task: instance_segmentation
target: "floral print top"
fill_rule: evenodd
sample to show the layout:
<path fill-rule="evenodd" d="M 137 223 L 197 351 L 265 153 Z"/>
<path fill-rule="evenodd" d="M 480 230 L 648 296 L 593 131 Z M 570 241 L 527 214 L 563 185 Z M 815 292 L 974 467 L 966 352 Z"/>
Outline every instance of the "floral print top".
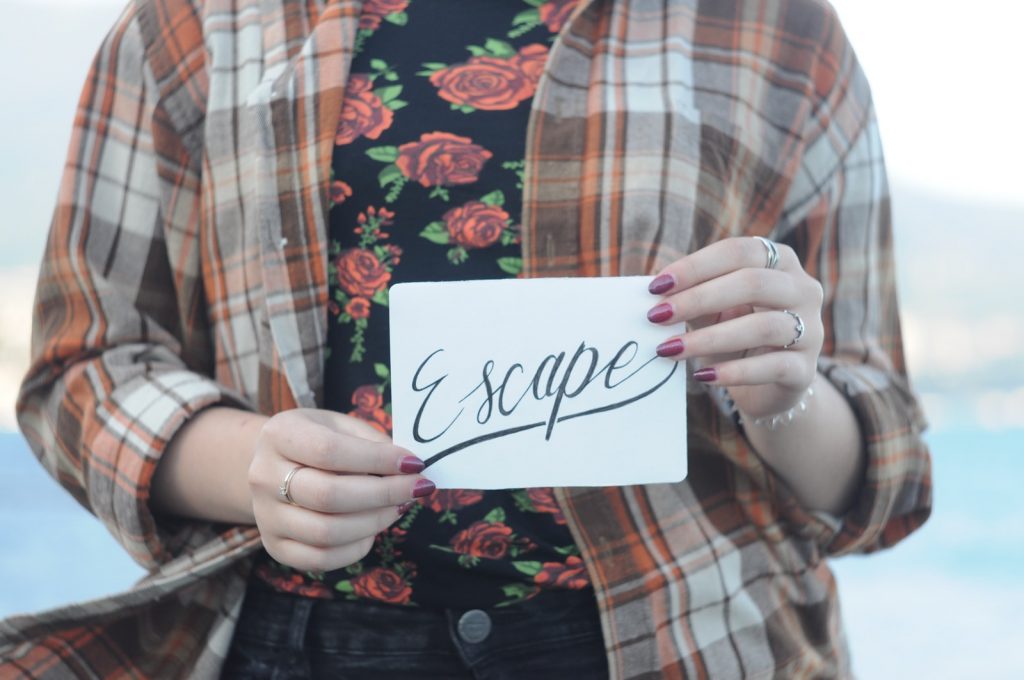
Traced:
<path fill-rule="evenodd" d="M 522 267 L 519 231 L 524 145 L 530 103 L 552 41 L 577 0 L 508 0 L 489 2 L 402 0 L 366 0 L 359 25 L 355 52 L 337 131 L 331 172 L 329 350 L 325 380 L 325 407 L 358 417 L 390 434 L 388 286 L 401 282 L 517 277 Z M 279 563 L 261 550 L 252 575 L 257 584 L 310 597 L 367 599 L 399 605 L 462 608 L 501 606 L 523 601 L 550 589 L 581 589 L 591 587 L 578 551 L 549 487 L 500 491 L 437 490 L 377 537 L 372 551 L 359 563 L 326 573 L 301 572 Z"/>

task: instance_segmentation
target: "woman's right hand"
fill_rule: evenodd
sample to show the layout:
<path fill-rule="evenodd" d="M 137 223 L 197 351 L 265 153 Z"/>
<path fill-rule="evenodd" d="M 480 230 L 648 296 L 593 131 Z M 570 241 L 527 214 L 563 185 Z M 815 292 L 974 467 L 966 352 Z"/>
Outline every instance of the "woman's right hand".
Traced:
<path fill-rule="evenodd" d="M 400 517 L 413 499 L 432 494 L 435 485 L 417 473 L 423 470 L 423 462 L 408 451 L 393 444 L 388 437 L 364 421 L 337 412 L 315 409 L 294 409 L 275 414 L 262 425 L 248 473 L 254 515 L 266 551 L 279 562 L 304 571 L 329 571 L 358 562 L 371 550 L 375 536 Z M 289 489 L 294 505 L 281 498 L 278 487 L 295 466 L 302 466 L 291 478 Z"/>

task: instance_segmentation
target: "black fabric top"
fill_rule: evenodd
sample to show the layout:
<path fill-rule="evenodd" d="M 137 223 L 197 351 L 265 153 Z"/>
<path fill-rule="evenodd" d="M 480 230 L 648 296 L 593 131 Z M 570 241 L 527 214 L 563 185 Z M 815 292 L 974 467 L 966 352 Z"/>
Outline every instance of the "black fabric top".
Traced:
<path fill-rule="evenodd" d="M 359 417 L 390 434 L 388 286 L 402 282 L 508 278 L 518 275 L 522 267 L 519 230 L 525 133 L 532 96 L 551 42 L 576 2 L 492 0 L 487 2 L 379 0 L 365 3 L 333 156 L 330 223 L 330 314 L 324 407 Z M 547 589 L 590 588 L 586 571 L 549 488 L 503 491 L 444 490 L 424 499 L 376 539 L 372 552 L 359 563 L 324 574 L 303 573 L 279 564 L 263 550 L 253 571 L 256 583 L 312 597 L 368 599 L 404 605 L 469 608 L 505 605 L 532 598 Z"/>

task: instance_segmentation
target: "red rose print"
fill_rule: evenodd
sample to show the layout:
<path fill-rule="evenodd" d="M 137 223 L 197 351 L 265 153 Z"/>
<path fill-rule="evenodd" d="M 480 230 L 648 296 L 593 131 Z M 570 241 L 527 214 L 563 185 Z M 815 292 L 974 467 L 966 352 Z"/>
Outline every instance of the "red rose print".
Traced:
<path fill-rule="evenodd" d="M 372 81 L 368 74 L 350 74 L 349 78 L 346 84 L 345 97 L 365 92 L 369 92 L 372 88 Z"/>
<path fill-rule="evenodd" d="M 550 32 L 554 33 L 558 33 L 572 12 L 577 0 L 550 0 L 539 7 L 539 17 L 541 22 L 545 24 Z"/>
<path fill-rule="evenodd" d="M 477 521 L 466 529 L 460 532 L 450 541 L 454 552 L 480 558 L 500 559 L 506 555 L 511 541 L 512 529 L 501 522 L 490 523 L 485 521 Z"/>
<path fill-rule="evenodd" d="M 371 139 L 377 139 L 383 131 L 390 127 L 393 121 L 393 113 L 369 88 L 369 78 L 361 74 L 353 74 L 347 83 L 343 106 L 336 131 L 335 144 L 342 145 L 350 143 L 361 136 Z"/>
<path fill-rule="evenodd" d="M 471 139 L 444 132 L 423 133 L 419 141 L 407 143 L 399 146 L 399 155 L 395 163 L 401 172 L 410 179 L 417 181 L 424 187 L 444 185 L 468 184 L 476 181 L 485 162 L 492 157 L 492 153 L 479 145 L 473 144 Z"/>
<path fill-rule="evenodd" d="M 434 512 L 439 513 L 460 509 L 480 502 L 483 498 L 483 493 L 477 490 L 457 489 L 439 489 L 421 502 Z"/>
<path fill-rule="evenodd" d="M 391 274 L 372 252 L 359 248 L 351 248 L 341 252 L 335 262 L 339 284 L 343 290 L 351 296 L 359 296 L 370 298 L 378 291 L 386 287 L 391 278 Z"/>
<path fill-rule="evenodd" d="M 383 408 L 378 408 L 371 411 L 357 409 L 346 414 L 358 418 L 369 424 L 379 431 L 385 434 L 390 434 L 392 426 L 392 418 Z"/>
<path fill-rule="evenodd" d="M 359 20 L 359 28 L 373 31 L 378 28 L 383 17 L 393 13 L 404 12 L 410 0 L 366 0 L 363 4 L 362 9 L 362 13 Z"/>
<path fill-rule="evenodd" d="M 368 317 L 370 312 L 370 302 L 366 298 L 357 296 L 352 298 L 345 308 L 345 312 L 349 314 L 354 319 L 364 319 Z"/>
<path fill-rule="evenodd" d="M 555 516 L 553 518 L 557 525 L 566 525 L 566 520 L 554 496 L 553 492 L 550 488 L 544 487 L 542 488 L 531 488 L 527 489 L 527 494 L 536 511 L 543 513 L 549 513 Z"/>
<path fill-rule="evenodd" d="M 377 386 L 372 384 L 359 386 L 353 393 L 352 398 L 352 404 L 360 411 L 369 413 L 383 405 L 383 399 L 380 391 Z"/>
<path fill-rule="evenodd" d="M 342 204 L 348 197 L 352 196 L 352 187 L 345 182 L 340 180 L 334 180 L 331 184 L 331 201 L 335 204 Z"/>
<path fill-rule="evenodd" d="M 548 56 L 548 48 L 540 44 L 531 44 L 520 48 L 517 54 L 510 60 L 523 74 L 527 79 L 535 85 L 540 77 Z"/>
<path fill-rule="evenodd" d="M 457 105 L 464 105 L 483 110 L 506 110 L 514 108 L 522 101 L 533 95 L 535 82 L 527 79 L 515 60 L 481 56 L 472 58 L 467 62 L 446 67 L 434 72 L 430 77 L 431 83 L 438 88 L 438 96 Z"/>
<path fill-rule="evenodd" d="M 587 586 L 589 582 L 581 557 L 570 555 L 564 564 L 559 562 L 543 563 L 541 571 L 534 576 L 534 582 L 543 588 L 558 588 L 581 589 Z"/>
<path fill-rule="evenodd" d="M 386 434 L 390 433 L 392 429 L 392 416 L 387 413 L 383 408 L 378 408 L 373 410 L 368 421 L 372 425 Z"/>
<path fill-rule="evenodd" d="M 300 595 L 308 597 L 312 597 L 322 599 L 333 599 L 333 592 L 327 586 L 320 582 L 316 581 L 311 581 L 306 584 L 298 588 L 295 592 Z"/>
<path fill-rule="evenodd" d="M 352 579 L 353 590 L 357 596 L 369 598 L 394 604 L 407 604 L 410 600 L 412 588 L 401 576 L 392 570 L 381 567 L 375 567 Z"/>
<path fill-rule="evenodd" d="M 442 218 L 446 224 L 452 242 L 465 248 L 485 248 L 497 242 L 509 218 L 509 214 L 500 207 L 486 204 L 480 201 L 470 201 L 463 205 L 448 210 Z"/>

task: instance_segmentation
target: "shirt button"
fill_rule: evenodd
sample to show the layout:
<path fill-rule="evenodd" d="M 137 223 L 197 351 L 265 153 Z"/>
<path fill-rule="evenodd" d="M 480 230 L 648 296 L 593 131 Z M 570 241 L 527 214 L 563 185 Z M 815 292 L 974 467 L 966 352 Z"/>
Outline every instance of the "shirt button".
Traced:
<path fill-rule="evenodd" d="M 484 611 L 475 609 L 465 612 L 460 618 L 457 625 L 457 629 L 460 636 L 465 642 L 476 644 L 484 641 L 490 634 L 492 627 L 492 622 L 490 616 Z"/>

